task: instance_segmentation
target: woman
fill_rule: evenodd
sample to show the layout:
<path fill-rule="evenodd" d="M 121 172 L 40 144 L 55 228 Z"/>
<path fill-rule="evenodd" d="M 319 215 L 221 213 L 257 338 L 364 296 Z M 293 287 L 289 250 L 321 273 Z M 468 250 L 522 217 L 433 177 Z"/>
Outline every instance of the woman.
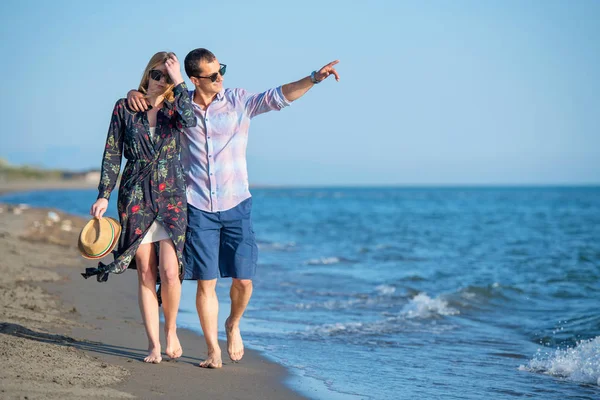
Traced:
<path fill-rule="evenodd" d="M 148 111 L 136 112 L 126 107 L 126 99 L 118 100 L 113 111 L 104 153 L 98 199 L 92 206 L 90 214 L 101 219 L 107 208 L 110 195 L 116 183 L 123 154 L 127 160 L 121 179 L 118 197 L 118 208 L 122 232 L 118 247 L 115 251 L 115 261 L 108 265 L 99 264 L 98 268 L 88 268 L 83 276 L 87 278 L 96 274 L 98 281 L 106 281 L 109 273 L 121 273 L 130 268 L 137 269 L 139 304 L 148 339 L 148 355 L 143 361 L 156 364 L 162 360 L 159 336 L 159 305 L 161 296 L 165 315 L 166 353 L 170 358 L 178 358 L 183 354 L 176 332 L 176 318 L 180 300 L 183 269 L 183 251 L 187 221 L 187 208 L 183 170 L 179 161 L 180 145 L 180 135 L 184 127 L 194 127 L 196 122 L 187 89 L 181 74 L 179 61 L 173 53 L 159 52 L 152 57 L 145 70 L 138 90 L 144 93 L 150 106 Z M 162 287 L 156 296 L 157 269 Z"/>

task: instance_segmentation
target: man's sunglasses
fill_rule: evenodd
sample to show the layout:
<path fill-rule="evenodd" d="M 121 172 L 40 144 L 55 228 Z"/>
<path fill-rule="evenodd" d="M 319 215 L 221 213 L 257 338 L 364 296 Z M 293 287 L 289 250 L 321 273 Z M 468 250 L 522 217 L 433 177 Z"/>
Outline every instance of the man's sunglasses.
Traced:
<path fill-rule="evenodd" d="M 214 83 L 217 79 L 219 74 L 222 76 L 224 76 L 226 72 L 226 67 L 228 67 L 224 64 L 220 64 L 220 68 L 219 71 L 214 73 L 209 76 L 195 76 L 198 78 L 209 79 Z"/>
<path fill-rule="evenodd" d="M 165 79 L 165 82 L 168 84 L 172 84 L 172 81 L 169 75 L 162 72 L 163 71 L 157 70 L 150 70 L 149 74 L 152 79 L 156 81 L 160 81 L 160 80 L 164 75 Z"/>

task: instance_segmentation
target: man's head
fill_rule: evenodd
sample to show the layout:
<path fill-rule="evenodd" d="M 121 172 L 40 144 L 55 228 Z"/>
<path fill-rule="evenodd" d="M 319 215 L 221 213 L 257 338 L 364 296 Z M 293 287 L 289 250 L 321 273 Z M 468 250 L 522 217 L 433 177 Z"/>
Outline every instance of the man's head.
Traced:
<path fill-rule="evenodd" d="M 219 93 L 222 89 L 223 77 L 226 67 L 222 64 L 220 64 L 214 54 L 208 50 L 203 48 L 199 48 L 189 52 L 185 59 L 184 64 L 186 73 L 198 91 L 208 94 L 214 94 Z"/>

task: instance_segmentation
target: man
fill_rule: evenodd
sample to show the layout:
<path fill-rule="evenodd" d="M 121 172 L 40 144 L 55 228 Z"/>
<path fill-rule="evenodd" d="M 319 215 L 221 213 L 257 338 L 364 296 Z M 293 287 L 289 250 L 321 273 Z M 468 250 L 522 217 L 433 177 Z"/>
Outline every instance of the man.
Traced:
<path fill-rule="evenodd" d="M 208 349 L 208 358 L 199 365 L 208 368 L 222 368 L 221 350 L 218 341 L 218 302 L 215 289 L 218 275 L 233 278 L 230 290 L 231 309 L 225 325 L 229 357 L 234 363 L 242 359 L 244 350 L 239 324 L 252 294 L 252 280 L 255 274 L 258 251 L 252 226 L 251 215 L 252 200 L 249 188 L 246 161 L 246 151 L 250 121 L 254 116 L 273 110 L 279 110 L 301 97 L 312 87 L 332 75 L 339 81 L 339 76 L 334 67 L 339 61 L 333 61 L 304 78 L 258 94 L 251 94 L 242 89 L 223 89 L 223 77 L 227 69 L 210 51 L 200 48 L 192 51 L 185 57 L 185 71 L 196 89 L 190 94 L 194 111 L 198 122 L 196 127 L 186 129 L 182 144 L 182 161 L 186 175 L 188 208 L 188 225 L 184 255 L 186 267 L 185 279 L 197 280 L 196 306 Z M 128 95 L 129 106 L 137 111 L 145 111 L 147 107 L 143 95 L 133 90 Z"/>

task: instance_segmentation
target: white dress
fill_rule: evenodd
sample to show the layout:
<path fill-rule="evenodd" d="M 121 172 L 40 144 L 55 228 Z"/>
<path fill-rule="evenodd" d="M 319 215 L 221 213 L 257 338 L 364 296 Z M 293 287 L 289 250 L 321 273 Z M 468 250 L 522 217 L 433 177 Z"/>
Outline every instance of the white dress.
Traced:
<path fill-rule="evenodd" d="M 154 221 L 153 223 L 144 237 L 141 244 L 151 243 L 170 238 L 168 234 L 160 222 Z M 153 136 L 155 133 L 155 127 L 150 127 L 150 136 Z"/>

